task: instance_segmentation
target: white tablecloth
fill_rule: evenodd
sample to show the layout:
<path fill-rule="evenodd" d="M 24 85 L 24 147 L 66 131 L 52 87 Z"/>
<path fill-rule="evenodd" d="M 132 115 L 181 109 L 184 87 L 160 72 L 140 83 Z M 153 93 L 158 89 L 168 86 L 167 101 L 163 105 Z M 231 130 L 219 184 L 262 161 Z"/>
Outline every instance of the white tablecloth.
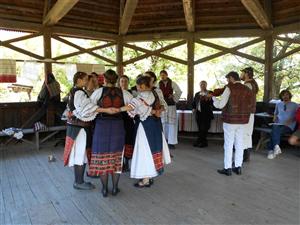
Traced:
<path fill-rule="evenodd" d="M 179 131 L 196 132 L 198 131 L 197 123 L 195 117 L 195 113 L 192 113 L 192 110 L 177 110 L 178 126 L 179 124 Z M 221 117 L 221 111 L 214 111 L 213 110 L 214 118 L 211 122 L 211 126 L 209 130 L 210 133 L 223 133 L 223 123 Z"/>

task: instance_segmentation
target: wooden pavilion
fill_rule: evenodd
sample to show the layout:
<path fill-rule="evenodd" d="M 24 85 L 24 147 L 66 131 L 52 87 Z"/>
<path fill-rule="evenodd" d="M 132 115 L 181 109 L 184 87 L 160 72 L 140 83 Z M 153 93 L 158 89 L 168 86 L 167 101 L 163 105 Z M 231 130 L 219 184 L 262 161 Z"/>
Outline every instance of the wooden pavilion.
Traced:
<path fill-rule="evenodd" d="M 94 1 L 90 0 L 0 0 L 0 29 L 31 32 L 29 35 L 5 41 L 0 41 L 0 45 L 27 55 L 45 64 L 45 71 L 51 71 L 51 64 L 60 60 L 80 54 L 87 53 L 117 67 L 118 74 L 122 74 L 124 66 L 153 55 L 161 57 L 187 66 L 188 100 L 193 97 L 194 79 L 194 66 L 212 59 L 229 53 L 235 55 L 249 59 L 264 65 L 264 101 L 269 100 L 272 87 L 271 83 L 273 75 L 272 64 L 285 57 L 300 51 L 300 46 L 294 49 L 276 57 L 272 55 L 274 39 L 300 44 L 299 40 L 280 37 L 280 34 L 300 31 L 300 5 L 298 0 L 117 0 L 113 1 L 109 0 Z M 44 55 L 39 55 L 24 49 L 16 47 L 11 43 L 43 35 L 44 43 Z M 201 39 L 208 38 L 221 38 L 224 37 L 255 37 L 255 39 L 234 47 L 227 47 L 214 44 Z M 177 40 L 179 41 L 154 51 L 138 47 L 129 43 L 140 41 L 165 40 Z M 51 53 L 51 37 L 77 49 L 79 51 L 55 57 Z M 63 38 L 71 36 L 81 38 L 104 40 L 108 43 L 91 48 L 83 48 Z M 238 50 L 257 43 L 265 40 L 265 58 L 260 58 L 244 53 Z M 199 59 L 195 58 L 194 49 L 195 43 L 219 50 L 220 52 Z M 165 51 L 185 44 L 187 48 L 187 61 L 162 53 Z M 110 59 L 94 52 L 109 46 L 116 46 L 117 52 L 115 60 Z M 143 55 L 127 60 L 123 59 L 123 51 L 124 47 L 143 52 Z"/>
<path fill-rule="evenodd" d="M 135 189 L 128 174 L 123 175 L 120 181 L 121 191 L 117 197 L 102 198 L 99 192 L 100 188 L 100 180 L 86 178 L 96 184 L 96 190 L 88 192 L 79 191 L 72 189 L 73 173 L 72 168 L 64 168 L 61 160 L 63 147 L 49 146 L 41 151 L 37 151 L 24 145 L 10 146 L 0 150 L 0 224 L 299 224 L 299 152 L 295 148 L 285 152 L 277 159 L 269 162 L 261 152 L 254 153 L 251 163 L 245 165 L 242 176 L 225 177 L 216 173 L 216 169 L 222 166 L 222 148 L 220 143 L 212 141 L 209 147 L 201 151 L 191 146 L 191 141 L 181 141 L 174 153 L 174 159 L 162 178 L 157 178 L 153 187 L 145 190 Z M 29 56 L 37 61 L 45 64 L 45 72 L 52 71 L 52 64 L 73 56 L 86 53 L 117 67 L 118 73 L 122 74 L 124 66 L 153 55 L 187 66 L 188 95 L 189 101 L 194 95 L 194 67 L 199 64 L 229 53 L 251 60 L 264 65 L 264 101 L 269 100 L 272 92 L 271 82 L 273 78 L 272 65 L 283 58 L 300 51 L 300 46 L 274 58 L 272 51 L 275 40 L 300 44 L 299 39 L 283 38 L 280 34 L 300 32 L 300 0 L 43 0 L 0 0 L 0 29 L 29 32 L 31 34 L 8 40 L 0 41 L 0 45 Z M 20 126 L 38 109 L 35 103 L 28 103 L 25 109 L 20 110 L 18 103 L 11 103 L 9 111 L 0 111 L 0 129 L 13 125 Z M 13 45 L 14 42 L 34 38 L 42 35 L 44 42 L 44 54 L 40 55 Z M 251 41 L 232 47 L 216 45 L 203 39 L 210 38 L 229 38 L 231 37 L 254 37 Z M 136 46 L 132 41 L 175 40 L 172 44 L 153 51 Z M 74 52 L 58 56 L 52 56 L 51 40 L 56 39 L 78 50 Z M 108 43 L 91 48 L 85 48 L 70 42 L 64 37 L 71 37 L 102 40 Z M 241 49 L 261 42 L 265 40 L 265 57 L 261 58 L 244 53 Z M 199 59 L 195 57 L 194 51 L 195 43 L 219 50 L 219 52 Z M 183 45 L 187 45 L 187 60 L 164 54 L 164 51 Z M 111 59 L 94 52 L 110 46 L 116 46 L 117 54 L 115 59 Z M 140 56 L 125 61 L 123 55 L 124 47 L 143 52 Z M 49 155 L 54 155 L 58 162 L 48 162 Z M 0 110 L 6 110 L 8 104 L 4 103 Z"/>

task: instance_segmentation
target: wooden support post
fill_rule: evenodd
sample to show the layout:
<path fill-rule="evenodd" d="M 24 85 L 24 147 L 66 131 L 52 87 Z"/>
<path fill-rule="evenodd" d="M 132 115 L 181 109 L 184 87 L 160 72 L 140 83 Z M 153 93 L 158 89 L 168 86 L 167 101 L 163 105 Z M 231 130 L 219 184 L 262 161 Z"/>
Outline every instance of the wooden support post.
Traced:
<path fill-rule="evenodd" d="M 45 29 L 44 32 L 43 36 L 44 42 L 44 56 L 46 60 L 50 60 L 52 58 L 51 47 L 51 33 L 49 29 Z M 50 62 L 46 62 L 45 61 L 44 66 L 45 75 L 52 72 L 52 63 Z"/>
<path fill-rule="evenodd" d="M 187 81 L 188 85 L 188 95 L 187 97 L 188 103 L 191 103 L 193 99 L 194 93 L 194 38 L 192 34 L 190 34 L 187 40 L 187 50 L 188 68 L 187 66 L 188 77 Z"/>
<path fill-rule="evenodd" d="M 274 75 L 273 72 L 273 53 L 274 41 L 274 37 L 272 33 L 271 33 L 266 36 L 265 37 L 265 58 L 264 85 L 264 93 L 263 100 L 264 102 L 268 102 L 273 96 L 272 95 L 272 83 Z M 268 18 L 272 18 L 272 13 L 271 9 L 272 9 L 271 1 L 267 0 L 264 0 L 264 7 Z"/>
<path fill-rule="evenodd" d="M 273 48 L 274 42 L 273 37 L 274 36 L 270 35 L 266 37 L 265 42 L 265 62 L 264 81 L 264 95 L 263 100 L 264 102 L 268 102 L 272 97 L 272 90 L 273 72 Z"/>
<path fill-rule="evenodd" d="M 116 56 L 117 68 L 117 73 L 119 76 L 123 75 L 123 68 L 124 70 L 123 65 L 123 40 L 124 39 L 120 38 L 117 43 L 116 48 L 116 52 L 117 52 Z"/>

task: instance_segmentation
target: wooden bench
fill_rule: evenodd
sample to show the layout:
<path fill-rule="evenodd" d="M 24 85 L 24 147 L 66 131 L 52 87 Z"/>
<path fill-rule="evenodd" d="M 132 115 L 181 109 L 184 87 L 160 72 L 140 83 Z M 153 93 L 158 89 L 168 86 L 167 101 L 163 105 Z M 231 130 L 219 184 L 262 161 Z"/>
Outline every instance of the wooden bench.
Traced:
<path fill-rule="evenodd" d="M 269 128 L 259 127 L 255 127 L 254 130 L 260 132 L 260 138 L 255 149 L 255 151 L 257 151 L 261 149 L 262 147 L 266 145 L 270 138 L 271 130 L 273 129 Z M 288 138 L 292 135 L 290 134 L 286 134 L 282 136 L 284 137 L 283 138 L 289 139 Z"/>
<path fill-rule="evenodd" d="M 35 149 L 38 150 L 40 149 L 40 145 L 56 134 L 61 131 L 66 130 L 66 126 L 64 125 L 62 126 L 56 126 L 48 127 L 47 129 L 43 130 L 36 131 L 32 128 L 22 129 L 22 133 L 23 133 L 25 137 L 25 134 L 35 134 L 35 137 L 33 141 L 24 138 L 18 139 L 20 140 L 31 145 L 33 145 L 37 148 Z M 47 133 L 45 132 L 49 133 L 48 135 L 41 140 L 40 139 L 40 133 Z M 13 137 L 9 135 L 10 139 L 3 144 L 6 145 L 10 142 L 9 141 L 13 139 Z M 0 137 L 3 136 L 8 136 L 8 135 L 1 131 L 0 132 Z"/>

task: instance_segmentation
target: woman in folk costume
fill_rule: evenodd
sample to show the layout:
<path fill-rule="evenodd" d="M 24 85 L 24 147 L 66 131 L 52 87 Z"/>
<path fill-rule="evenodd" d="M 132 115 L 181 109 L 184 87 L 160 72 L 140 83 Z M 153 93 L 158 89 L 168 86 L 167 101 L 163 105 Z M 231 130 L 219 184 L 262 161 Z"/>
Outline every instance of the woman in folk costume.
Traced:
<path fill-rule="evenodd" d="M 67 126 L 67 134 L 64 152 L 64 166 L 74 166 L 75 181 L 73 185 L 74 189 L 78 189 L 87 190 L 95 188 L 90 182 L 84 182 L 84 173 L 86 164 L 88 161 L 88 151 L 90 151 L 91 143 L 91 122 L 96 116 L 98 112 L 113 113 L 113 110 L 100 108 L 95 104 L 92 103 L 84 89 L 88 82 L 88 77 L 86 73 L 82 72 L 76 72 L 73 78 L 73 87 L 70 91 L 68 99 L 67 107 L 68 111 Z"/>
<path fill-rule="evenodd" d="M 120 174 L 122 170 L 122 159 L 125 140 L 125 134 L 124 123 L 119 109 L 125 104 L 129 103 L 132 97 L 130 93 L 124 90 L 123 92 L 120 88 L 115 87 L 118 77 L 115 71 L 111 70 L 107 70 L 104 74 L 104 86 L 94 91 L 94 92 L 91 96 L 92 102 L 103 108 L 107 108 L 114 107 L 116 114 L 110 115 L 106 113 L 101 113 L 97 115 L 95 127 L 93 135 L 91 162 L 88 174 L 91 176 L 100 176 L 102 184 L 102 193 L 103 197 L 107 197 L 108 193 L 108 175 L 111 174 L 113 187 L 112 190 L 112 195 L 117 195 L 119 191 L 118 185 Z"/>
<path fill-rule="evenodd" d="M 157 77 L 154 72 L 150 71 L 148 71 L 143 75 L 151 77 L 151 80 L 150 85 L 153 91 L 154 90 L 156 92 L 159 98 L 161 105 L 161 111 L 164 112 L 162 111 L 166 112 L 168 108 L 168 106 L 165 100 L 164 99 L 163 93 L 157 86 L 156 88 Z"/>
<path fill-rule="evenodd" d="M 129 160 L 131 160 L 132 159 L 134 142 L 134 138 L 135 134 L 134 129 L 134 123 L 133 119 L 129 116 L 127 112 L 122 112 L 123 120 L 124 120 L 125 136 L 125 144 L 123 162 L 123 172 L 128 172 L 129 170 Z M 128 76 L 124 75 L 121 75 L 119 79 L 119 85 L 121 89 L 127 91 L 131 93 L 131 90 L 128 90 L 129 79 Z"/>
<path fill-rule="evenodd" d="M 159 83 L 159 87 L 163 93 L 164 98 L 168 106 L 167 112 L 162 114 L 162 121 L 164 132 L 170 148 L 175 150 L 175 146 L 178 142 L 178 123 L 176 109 L 176 104 L 179 100 L 182 93 L 182 92 L 179 86 L 172 80 L 168 77 L 168 74 L 166 70 L 161 70 L 160 73 L 161 80 Z"/>
<path fill-rule="evenodd" d="M 152 90 L 151 83 L 151 78 L 147 76 L 142 76 L 137 81 L 137 88 L 139 92 L 138 96 L 132 99 L 131 103 L 126 108 L 126 109 L 131 117 L 137 116 L 136 123 L 137 131 L 131 165 L 131 178 L 140 179 L 134 186 L 142 188 L 145 187 L 150 187 L 151 185 L 150 179 L 163 173 L 164 165 L 171 162 L 168 146 L 163 135 L 160 118 L 161 108 L 161 104 L 158 96 L 156 92 Z"/>

